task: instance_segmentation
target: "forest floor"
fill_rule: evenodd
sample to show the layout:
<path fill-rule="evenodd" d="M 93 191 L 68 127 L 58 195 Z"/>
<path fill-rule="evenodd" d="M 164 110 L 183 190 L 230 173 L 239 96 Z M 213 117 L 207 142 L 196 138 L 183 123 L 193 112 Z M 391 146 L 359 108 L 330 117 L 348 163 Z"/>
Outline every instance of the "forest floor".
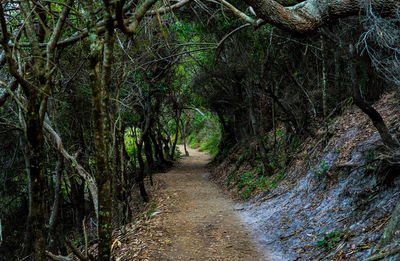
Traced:
<path fill-rule="evenodd" d="M 152 203 L 150 208 L 140 221 L 130 224 L 121 230 L 115 231 L 113 255 L 117 261 L 129 260 L 267 260 L 256 246 L 248 231 L 240 221 L 235 209 L 237 207 L 235 203 L 219 191 L 216 185 L 209 181 L 206 166 L 211 158 L 206 154 L 193 149 L 189 149 L 190 156 L 180 159 L 169 172 L 154 175 L 155 182 L 152 193 Z"/>

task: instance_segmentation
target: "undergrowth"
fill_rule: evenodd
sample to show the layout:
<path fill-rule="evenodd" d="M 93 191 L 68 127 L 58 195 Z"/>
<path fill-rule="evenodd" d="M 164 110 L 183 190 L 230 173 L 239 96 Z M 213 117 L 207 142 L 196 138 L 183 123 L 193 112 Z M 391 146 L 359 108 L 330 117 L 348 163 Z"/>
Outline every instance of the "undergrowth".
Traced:
<path fill-rule="evenodd" d="M 221 138 L 221 131 L 218 123 L 209 115 L 206 115 L 201 118 L 201 117 L 192 121 L 194 126 L 192 126 L 193 130 L 188 138 L 188 144 L 191 148 L 195 148 L 200 150 L 206 152 L 212 156 L 218 155 L 219 151 L 219 145 Z"/>
<path fill-rule="evenodd" d="M 271 176 L 262 176 L 262 168 L 263 168 L 260 164 L 259 166 L 247 172 L 239 172 L 235 171 L 231 173 L 228 177 L 226 181 L 226 185 L 230 188 L 236 188 L 242 198 L 245 199 L 249 198 L 253 192 L 258 191 L 263 191 L 267 190 L 271 188 L 276 188 L 278 182 L 283 179 L 286 172 L 286 167 L 281 169 L 278 172 Z"/>

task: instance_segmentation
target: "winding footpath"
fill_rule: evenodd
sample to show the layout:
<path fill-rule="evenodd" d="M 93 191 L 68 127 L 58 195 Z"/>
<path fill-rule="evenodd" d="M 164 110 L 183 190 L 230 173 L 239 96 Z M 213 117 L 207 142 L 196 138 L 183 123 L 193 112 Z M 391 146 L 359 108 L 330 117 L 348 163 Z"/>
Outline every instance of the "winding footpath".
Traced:
<path fill-rule="evenodd" d="M 219 192 L 215 184 L 208 180 L 206 166 L 210 159 L 208 155 L 193 149 L 189 149 L 190 156 L 182 158 L 170 172 L 155 175 L 156 181 L 161 185 L 161 189 L 156 193 L 162 200 L 157 228 L 158 232 L 163 230 L 164 240 L 169 243 L 151 250 L 149 260 L 247 260 L 267 260 L 256 246 L 247 230 L 241 223 L 235 212 L 235 203 Z"/>

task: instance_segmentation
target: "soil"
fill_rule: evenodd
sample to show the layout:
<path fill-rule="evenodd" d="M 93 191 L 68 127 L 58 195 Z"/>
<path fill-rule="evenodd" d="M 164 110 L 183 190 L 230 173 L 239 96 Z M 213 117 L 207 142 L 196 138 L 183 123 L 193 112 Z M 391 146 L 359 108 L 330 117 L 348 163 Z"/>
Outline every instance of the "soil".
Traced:
<path fill-rule="evenodd" d="M 206 167 L 211 158 L 206 154 L 193 149 L 189 149 L 190 156 L 182 158 L 176 163 L 175 167 L 168 172 L 155 175 L 155 187 L 152 193 L 154 213 L 148 212 L 148 218 L 127 226 L 125 231 L 116 231 L 114 256 L 116 260 L 241 260 L 266 260 L 262 252 L 258 249 L 249 233 L 237 216 L 237 205 L 219 191 L 216 185 L 209 181 Z"/>

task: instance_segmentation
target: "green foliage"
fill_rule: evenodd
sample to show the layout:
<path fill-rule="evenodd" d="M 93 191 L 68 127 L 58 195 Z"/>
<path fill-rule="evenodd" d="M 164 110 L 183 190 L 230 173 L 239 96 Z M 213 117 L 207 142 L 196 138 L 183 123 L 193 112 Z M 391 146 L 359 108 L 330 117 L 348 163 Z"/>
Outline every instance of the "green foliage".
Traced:
<path fill-rule="evenodd" d="M 322 176 L 327 174 L 330 168 L 328 164 L 323 160 L 321 160 L 319 164 L 319 165 L 314 168 L 315 174 L 317 177 Z"/>
<path fill-rule="evenodd" d="M 125 145 L 125 149 L 128 154 L 131 158 L 134 157 L 136 157 L 137 149 L 135 141 L 135 134 L 137 138 L 139 135 L 140 137 L 140 129 L 137 128 L 133 129 L 136 133 L 133 133 L 131 128 L 129 128 L 125 130 L 124 141 Z"/>
<path fill-rule="evenodd" d="M 178 159 L 183 157 L 184 155 L 179 149 L 177 146 L 175 149 L 174 159 Z"/>
<path fill-rule="evenodd" d="M 221 137 L 221 130 L 219 124 L 212 114 L 208 114 L 204 115 L 196 114 L 190 123 L 189 130 L 190 134 L 188 138 L 188 142 L 189 146 L 193 148 L 197 148 L 202 151 L 206 152 L 213 156 L 214 156 L 220 151 L 218 150 Z"/>
<path fill-rule="evenodd" d="M 245 199 L 249 197 L 254 191 L 259 190 L 266 190 L 272 187 L 276 187 L 276 183 L 284 177 L 284 173 L 279 173 L 270 178 L 264 176 L 260 176 L 261 171 L 261 167 L 259 166 L 250 171 L 242 173 L 234 172 L 229 175 L 226 181 L 226 185 L 231 188 L 234 184 L 237 191 L 240 192 L 241 197 Z"/>
<path fill-rule="evenodd" d="M 347 231 L 334 231 L 326 233 L 321 234 L 318 236 L 322 236 L 321 240 L 317 241 L 316 245 L 319 247 L 323 247 L 329 249 L 333 248 L 338 242 L 342 241 L 346 241 L 351 237 L 355 235 L 355 233 L 349 230 L 345 230 Z"/>

